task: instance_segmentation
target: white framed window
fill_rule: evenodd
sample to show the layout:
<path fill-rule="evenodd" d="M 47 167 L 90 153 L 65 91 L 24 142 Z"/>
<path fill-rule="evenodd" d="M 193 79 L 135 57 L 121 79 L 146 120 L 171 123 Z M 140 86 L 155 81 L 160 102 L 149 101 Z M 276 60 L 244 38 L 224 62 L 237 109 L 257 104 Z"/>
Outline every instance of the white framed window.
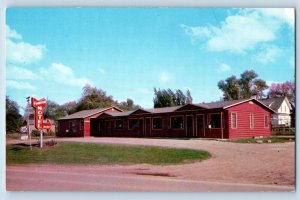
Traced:
<path fill-rule="evenodd" d="M 264 115 L 264 127 L 267 128 L 269 127 L 268 115 Z"/>
<path fill-rule="evenodd" d="M 253 113 L 250 113 L 250 128 L 254 128 L 254 117 Z"/>
<path fill-rule="evenodd" d="M 231 128 L 237 128 L 237 113 L 231 113 Z"/>
<path fill-rule="evenodd" d="M 128 129 L 131 130 L 138 128 L 138 119 L 129 119 L 128 124 Z"/>
<path fill-rule="evenodd" d="M 183 129 L 184 127 L 184 121 L 183 116 L 173 116 L 169 119 L 171 119 L 170 122 L 171 120 L 170 124 L 172 129 Z"/>

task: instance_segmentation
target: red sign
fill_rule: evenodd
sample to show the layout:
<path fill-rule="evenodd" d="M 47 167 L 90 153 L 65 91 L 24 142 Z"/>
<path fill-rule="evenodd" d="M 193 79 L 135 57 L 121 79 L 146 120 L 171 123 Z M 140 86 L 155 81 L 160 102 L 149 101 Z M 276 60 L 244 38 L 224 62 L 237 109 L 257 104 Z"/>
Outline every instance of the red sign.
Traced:
<path fill-rule="evenodd" d="M 40 100 L 38 100 L 35 98 L 31 98 L 31 106 L 34 108 L 35 112 L 35 125 L 36 129 L 50 129 L 51 127 L 51 122 L 48 120 L 44 121 L 43 111 L 46 106 L 46 99 L 44 98 Z"/>

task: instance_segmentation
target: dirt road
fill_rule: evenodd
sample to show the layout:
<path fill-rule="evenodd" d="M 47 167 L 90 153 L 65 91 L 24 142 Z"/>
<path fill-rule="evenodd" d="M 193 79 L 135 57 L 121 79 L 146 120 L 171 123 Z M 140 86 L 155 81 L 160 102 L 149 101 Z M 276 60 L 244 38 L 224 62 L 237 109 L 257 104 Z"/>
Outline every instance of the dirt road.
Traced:
<path fill-rule="evenodd" d="M 7 189 L 11 191 L 35 191 L 39 190 L 46 191 L 156 191 L 294 191 L 295 175 L 295 142 L 279 144 L 242 144 L 205 140 L 150 139 L 124 138 L 60 138 L 56 140 L 65 141 L 99 143 L 115 143 L 149 145 L 183 148 L 202 149 L 212 152 L 212 158 L 204 161 L 189 164 L 160 166 L 147 165 L 145 164 L 139 165 L 121 166 L 117 165 L 111 166 L 70 166 L 48 165 L 33 165 L 11 166 L 7 167 Z M 13 143 L 17 141 L 9 141 L 9 143 Z"/>

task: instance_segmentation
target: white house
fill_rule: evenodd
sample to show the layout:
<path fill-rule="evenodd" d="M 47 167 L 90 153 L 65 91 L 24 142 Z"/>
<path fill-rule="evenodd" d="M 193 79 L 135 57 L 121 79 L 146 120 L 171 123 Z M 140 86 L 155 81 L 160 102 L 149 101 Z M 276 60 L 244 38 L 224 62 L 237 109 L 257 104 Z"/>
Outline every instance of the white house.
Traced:
<path fill-rule="evenodd" d="M 277 112 L 272 115 L 272 125 L 279 125 L 290 126 L 291 124 L 291 114 L 292 108 L 289 101 L 287 97 L 274 97 L 276 98 L 262 99 L 258 100 L 260 101 L 275 111 Z"/>

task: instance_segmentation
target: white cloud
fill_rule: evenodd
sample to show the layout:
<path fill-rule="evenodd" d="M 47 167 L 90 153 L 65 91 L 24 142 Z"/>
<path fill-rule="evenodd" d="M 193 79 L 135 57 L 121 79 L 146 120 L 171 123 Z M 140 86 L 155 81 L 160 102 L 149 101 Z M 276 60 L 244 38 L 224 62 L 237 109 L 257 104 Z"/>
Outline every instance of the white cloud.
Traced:
<path fill-rule="evenodd" d="M 295 12 L 294 8 L 261 8 L 259 9 L 248 9 L 251 10 L 255 10 L 262 13 L 262 15 L 266 16 L 267 17 L 271 17 L 276 18 L 284 23 L 288 24 L 291 28 L 294 28 L 295 16 Z"/>
<path fill-rule="evenodd" d="M 104 69 L 99 67 L 97 70 L 98 70 L 98 72 L 102 73 L 100 74 L 105 74 L 105 70 Z"/>
<path fill-rule="evenodd" d="M 20 34 L 15 31 L 17 30 L 11 29 L 10 28 L 7 24 L 6 26 L 6 38 L 16 39 L 20 39 L 18 40 L 22 39 L 22 35 L 20 35 Z"/>
<path fill-rule="evenodd" d="M 227 64 L 223 63 L 219 63 L 218 61 L 218 65 L 219 65 L 217 69 L 217 72 L 220 73 L 226 72 L 231 70 L 231 67 Z"/>
<path fill-rule="evenodd" d="M 64 85 L 77 86 L 81 87 L 87 84 L 93 85 L 91 81 L 89 79 L 85 78 L 80 78 L 75 76 L 73 71 L 71 67 L 66 66 L 60 63 L 52 63 L 52 65 L 48 68 L 41 68 L 40 73 L 45 76 L 44 77 Z"/>
<path fill-rule="evenodd" d="M 159 80 L 161 83 L 165 83 L 169 82 L 171 78 L 169 73 L 165 72 L 161 72 L 159 75 Z"/>
<path fill-rule="evenodd" d="M 198 40 L 202 41 L 207 49 L 211 51 L 228 51 L 236 53 L 243 53 L 254 48 L 258 45 L 262 43 L 270 42 L 276 39 L 276 35 L 282 24 L 290 24 L 290 21 L 292 18 L 291 10 L 277 9 L 240 9 L 237 14 L 228 16 L 224 21 L 220 22 L 219 26 L 208 25 L 206 26 L 190 27 L 186 25 L 179 25 L 184 31 L 191 39 L 193 41 Z"/>
<path fill-rule="evenodd" d="M 20 80 L 35 80 L 40 79 L 40 76 L 39 76 L 31 71 L 24 68 L 18 67 L 13 65 L 9 65 L 7 68 L 7 79 Z"/>
<path fill-rule="evenodd" d="M 44 51 L 46 50 L 45 46 L 41 45 L 32 45 L 28 43 L 24 42 L 14 42 L 10 40 L 8 40 L 6 41 L 7 49 L 7 61 L 12 63 L 21 64 L 28 64 L 36 62 L 42 59 Z"/>
<path fill-rule="evenodd" d="M 15 30 L 10 29 L 10 28 L 7 24 L 6 27 L 7 32 L 6 45 L 6 54 L 7 62 L 9 63 L 22 64 L 24 65 L 34 63 L 42 59 L 43 57 L 44 52 L 47 48 L 43 45 L 33 45 L 29 43 L 22 41 L 12 41 L 12 39 L 16 39 L 20 40 L 22 39 L 22 35 L 18 34 Z"/>
<path fill-rule="evenodd" d="M 7 80 L 6 84 L 8 88 L 14 89 L 25 90 L 35 90 L 36 88 L 36 87 L 27 82 L 23 82 L 12 80 Z"/>
<path fill-rule="evenodd" d="M 274 63 L 279 55 L 280 55 L 281 51 L 281 49 L 276 46 L 272 45 L 273 46 L 267 46 L 262 49 L 258 54 L 254 55 L 253 59 L 258 61 L 259 62 L 263 64 L 272 63 Z"/>
<path fill-rule="evenodd" d="M 211 33 L 211 32 L 208 27 L 190 27 L 186 25 L 182 24 L 180 24 L 180 26 L 184 31 L 191 39 L 193 43 L 197 40 L 203 37 L 209 37 Z"/>

